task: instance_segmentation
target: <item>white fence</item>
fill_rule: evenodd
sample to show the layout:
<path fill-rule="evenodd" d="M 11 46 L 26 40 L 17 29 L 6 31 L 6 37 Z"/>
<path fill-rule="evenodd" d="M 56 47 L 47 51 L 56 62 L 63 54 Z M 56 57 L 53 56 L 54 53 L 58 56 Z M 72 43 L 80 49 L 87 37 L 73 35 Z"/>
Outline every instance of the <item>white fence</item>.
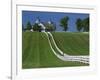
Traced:
<path fill-rule="evenodd" d="M 44 32 L 47 36 L 50 46 L 55 55 L 60 59 L 64 61 L 75 61 L 87 64 L 89 64 L 89 56 L 75 56 L 69 55 L 66 53 L 62 53 L 64 52 L 60 50 L 56 44 L 54 39 L 51 33 L 49 31 L 48 33 Z M 61 55 L 55 52 L 53 48 L 52 47 L 51 42 L 50 42 L 48 34 L 49 34 L 53 42 L 53 43 L 58 51 L 63 55 Z"/>

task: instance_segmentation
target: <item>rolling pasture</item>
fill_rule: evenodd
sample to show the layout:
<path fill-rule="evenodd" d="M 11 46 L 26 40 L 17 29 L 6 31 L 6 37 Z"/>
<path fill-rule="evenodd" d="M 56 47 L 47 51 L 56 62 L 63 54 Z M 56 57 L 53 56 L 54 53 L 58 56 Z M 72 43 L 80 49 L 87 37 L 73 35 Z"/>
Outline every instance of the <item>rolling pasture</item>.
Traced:
<path fill-rule="evenodd" d="M 23 32 L 22 35 L 22 67 L 23 69 L 36 68 L 41 68 L 58 67 L 65 67 L 82 66 L 86 66 L 89 64 L 84 64 L 79 62 L 63 61 L 56 57 L 52 50 L 51 50 L 46 34 L 41 32 Z M 63 51 L 72 55 L 89 55 L 89 38 L 88 34 L 74 33 L 67 33 L 61 32 L 63 33 L 57 32 L 53 32 L 55 33 L 52 33 L 54 37 L 56 43 L 59 48 Z"/>
<path fill-rule="evenodd" d="M 89 55 L 89 33 L 79 32 L 54 32 L 52 33 L 55 41 L 57 45 L 63 52 L 68 54 L 71 55 Z"/>

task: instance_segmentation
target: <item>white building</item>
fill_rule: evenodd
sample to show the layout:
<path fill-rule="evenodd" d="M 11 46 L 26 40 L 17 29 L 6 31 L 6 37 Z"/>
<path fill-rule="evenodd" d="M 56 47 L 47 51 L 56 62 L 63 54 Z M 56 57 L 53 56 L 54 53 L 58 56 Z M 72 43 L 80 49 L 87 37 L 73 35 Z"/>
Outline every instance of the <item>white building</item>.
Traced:
<path fill-rule="evenodd" d="M 40 23 L 40 19 L 38 17 L 37 20 L 34 22 L 37 24 L 40 26 L 41 26 L 41 32 L 45 32 L 46 27 L 44 25 L 41 21 Z"/>
<path fill-rule="evenodd" d="M 46 23 L 44 23 L 39 20 L 41 19 L 37 18 L 35 22 L 35 24 L 38 24 L 38 26 L 41 26 L 41 32 L 45 32 L 47 28 L 46 27 Z M 50 19 L 47 23 L 48 24 L 53 24 L 51 20 Z"/>

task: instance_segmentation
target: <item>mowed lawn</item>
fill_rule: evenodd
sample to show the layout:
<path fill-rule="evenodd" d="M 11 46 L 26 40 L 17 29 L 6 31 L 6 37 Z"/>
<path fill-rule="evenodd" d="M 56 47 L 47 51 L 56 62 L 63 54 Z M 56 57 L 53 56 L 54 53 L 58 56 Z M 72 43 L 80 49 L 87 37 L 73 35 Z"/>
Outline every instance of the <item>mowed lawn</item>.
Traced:
<path fill-rule="evenodd" d="M 57 45 L 63 52 L 68 54 L 71 55 L 89 55 L 89 33 L 79 32 L 54 32 L 52 33 L 55 41 Z"/>
<path fill-rule="evenodd" d="M 23 32 L 22 35 L 22 67 L 23 69 L 36 68 L 56 67 L 66 67 L 71 66 L 69 67 L 74 66 L 87 66 L 87 64 L 85 64 L 78 62 L 69 62 L 71 61 L 67 62 L 63 61 L 56 57 L 52 51 L 49 44 L 46 34 L 41 32 Z"/>

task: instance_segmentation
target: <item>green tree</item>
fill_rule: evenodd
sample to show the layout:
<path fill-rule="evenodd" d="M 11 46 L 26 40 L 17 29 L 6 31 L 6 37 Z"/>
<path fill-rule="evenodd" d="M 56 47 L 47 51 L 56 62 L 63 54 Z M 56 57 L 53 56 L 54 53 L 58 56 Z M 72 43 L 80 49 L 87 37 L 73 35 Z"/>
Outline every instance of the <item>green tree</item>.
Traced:
<path fill-rule="evenodd" d="M 76 27 L 78 31 L 81 31 L 83 27 L 83 22 L 79 17 L 76 22 Z"/>
<path fill-rule="evenodd" d="M 60 26 L 63 27 L 63 30 L 66 31 L 68 30 L 68 22 L 69 18 L 70 17 L 67 16 L 63 17 L 60 21 Z"/>
<path fill-rule="evenodd" d="M 42 32 L 41 31 L 41 26 L 39 26 L 36 22 L 33 26 L 33 30 L 36 31 Z"/>
<path fill-rule="evenodd" d="M 85 28 L 82 30 L 88 32 L 89 30 L 89 17 L 88 17 L 84 19 L 83 22 L 83 27 Z"/>
<path fill-rule="evenodd" d="M 51 24 L 47 23 L 45 24 L 46 30 L 47 31 L 55 31 L 56 29 L 56 24 L 55 26 L 52 22 Z"/>
<path fill-rule="evenodd" d="M 26 29 L 29 30 L 33 29 L 32 28 L 32 26 L 30 22 L 28 21 L 26 25 Z"/>

